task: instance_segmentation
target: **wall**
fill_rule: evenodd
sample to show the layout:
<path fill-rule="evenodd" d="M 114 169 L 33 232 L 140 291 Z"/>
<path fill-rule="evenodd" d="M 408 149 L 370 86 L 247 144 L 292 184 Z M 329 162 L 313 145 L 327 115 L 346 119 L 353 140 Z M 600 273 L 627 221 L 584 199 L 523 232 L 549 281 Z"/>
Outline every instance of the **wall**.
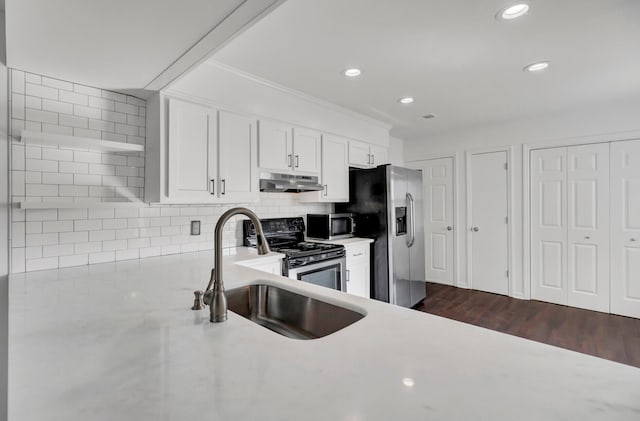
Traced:
<path fill-rule="evenodd" d="M 239 71 L 215 62 L 209 61 L 195 69 L 170 86 L 169 90 L 212 101 L 221 107 L 282 121 L 350 138 L 384 146 L 389 144 L 389 126 L 376 120 L 307 95 Z"/>
<path fill-rule="evenodd" d="M 8 124 L 7 69 L 5 65 L 5 15 L 3 11 L 0 15 L 0 421 L 6 420 L 7 416 L 8 368 L 8 276 L 9 270 L 8 259 L 9 253 L 8 249 L 9 215 L 8 201 L 9 197 L 8 190 L 9 185 L 8 168 Z"/>
<path fill-rule="evenodd" d="M 224 211 L 238 205 L 182 206 L 146 206 L 125 208 L 35 209 L 22 210 L 15 205 L 19 201 L 62 200 L 80 202 L 126 197 L 135 200 L 143 197 L 144 154 L 101 153 L 84 150 L 53 147 L 25 146 L 19 139 L 23 129 L 133 143 L 145 143 L 146 101 L 134 97 L 11 69 L 10 125 L 12 142 L 11 155 L 11 182 L 13 207 L 11 214 L 11 269 L 13 273 L 131 259 L 209 249 L 213 248 L 213 224 Z M 243 204 L 255 209 L 260 217 L 301 216 L 307 213 L 331 211 L 331 204 L 301 204 L 295 195 L 262 193 L 258 204 Z M 241 225 L 234 220 L 226 226 L 225 246 L 241 245 Z M 190 220 L 200 220 L 202 235 L 189 236 Z"/>
<path fill-rule="evenodd" d="M 529 298 L 529 286 L 524 284 L 523 205 L 522 185 L 523 181 L 523 144 L 542 146 L 551 146 L 560 144 L 640 138 L 640 101 L 637 97 L 628 99 L 596 104 L 549 115 L 530 116 L 522 119 L 451 131 L 445 133 L 432 135 L 423 141 L 404 141 L 404 157 L 407 162 L 415 162 L 426 159 L 447 156 L 455 156 L 457 184 L 456 189 L 458 226 L 464 228 L 456 230 L 457 268 L 456 284 L 463 287 L 467 286 L 466 271 L 467 218 L 465 153 L 483 148 L 507 146 L 511 151 L 513 159 L 511 163 L 512 185 L 512 295 L 516 297 Z"/>

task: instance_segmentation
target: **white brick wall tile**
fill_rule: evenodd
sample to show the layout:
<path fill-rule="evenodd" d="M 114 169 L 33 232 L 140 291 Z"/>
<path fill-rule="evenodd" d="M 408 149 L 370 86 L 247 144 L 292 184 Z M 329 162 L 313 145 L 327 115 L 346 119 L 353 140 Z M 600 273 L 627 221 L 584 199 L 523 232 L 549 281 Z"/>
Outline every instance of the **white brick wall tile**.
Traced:
<path fill-rule="evenodd" d="M 137 116 L 139 115 L 139 107 L 135 105 L 122 103 L 123 102 L 116 102 L 115 104 L 115 108 L 116 112 L 118 112 L 132 115 Z"/>
<path fill-rule="evenodd" d="M 42 84 L 42 77 L 39 75 L 31 73 L 25 73 L 25 81 L 29 83 L 38 84 L 38 85 Z"/>
<path fill-rule="evenodd" d="M 53 112 L 48 111 L 36 110 L 28 108 L 27 107 L 25 116 L 26 120 L 54 124 L 58 124 L 58 114 Z"/>
<path fill-rule="evenodd" d="M 58 233 L 49 233 L 45 234 L 26 234 L 26 246 L 52 245 L 58 244 Z"/>
<path fill-rule="evenodd" d="M 71 127 L 62 126 L 49 124 L 45 123 L 42 123 L 42 131 L 47 133 L 51 133 L 67 135 L 73 135 L 73 128 Z"/>
<path fill-rule="evenodd" d="M 115 165 L 126 165 L 127 161 L 127 157 L 125 156 L 118 155 L 112 154 L 103 154 L 102 157 L 102 163 L 104 164 Z"/>
<path fill-rule="evenodd" d="M 12 238 L 12 247 L 24 247 L 25 245 L 26 227 L 25 222 L 14 222 L 11 224 Z"/>
<path fill-rule="evenodd" d="M 105 252 L 93 253 L 89 254 L 89 264 L 91 264 L 111 262 L 115 261 L 115 252 L 111 251 L 107 252 Z"/>
<path fill-rule="evenodd" d="M 89 219 L 113 219 L 115 214 L 114 209 L 110 209 L 92 208 L 94 209 L 89 209 Z"/>
<path fill-rule="evenodd" d="M 171 240 L 172 244 L 180 244 L 180 245 L 184 244 L 189 243 L 190 239 L 189 236 L 180 234 L 179 235 L 175 235 L 171 236 Z"/>
<path fill-rule="evenodd" d="M 180 245 L 170 245 L 166 246 L 162 246 L 161 249 L 161 254 L 164 255 L 176 254 L 180 253 Z"/>
<path fill-rule="evenodd" d="M 116 123 L 116 125 L 115 129 L 116 133 L 125 134 L 131 136 L 135 136 L 138 134 L 138 130 L 137 126 L 132 126 L 132 125 Z M 36 121 L 40 121 L 42 120 L 38 120 Z"/>
<path fill-rule="evenodd" d="M 35 132 L 41 132 L 42 130 L 42 124 L 44 123 L 32 121 L 25 121 L 24 124 L 24 129 L 27 130 Z"/>
<path fill-rule="evenodd" d="M 101 153 L 95 152 L 74 151 L 74 161 L 77 162 L 98 163 L 102 163 L 102 157 Z"/>
<path fill-rule="evenodd" d="M 113 100 L 91 96 L 89 98 L 89 105 L 90 107 L 113 111 L 115 110 L 115 103 Z"/>
<path fill-rule="evenodd" d="M 181 231 L 180 226 L 163 226 L 165 227 L 161 227 L 161 235 L 164 236 L 171 236 L 176 235 L 181 233 Z"/>
<path fill-rule="evenodd" d="M 42 148 L 42 159 L 48 160 L 65 161 L 73 161 L 73 151 L 69 150 L 61 149 L 46 148 Z"/>
<path fill-rule="evenodd" d="M 48 258 L 36 259 L 32 259 L 26 260 L 26 272 L 33 271 L 43 270 L 50 269 L 54 269 L 58 267 L 58 257 L 50 257 Z"/>
<path fill-rule="evenodd" d="M 128 166 L 139 167 L 144 167 L 144 159 L 143 157 L 129 156 L 127 158 L 127 164 Z"/>
<path fill-rule="evenodd" d="M 78 105 L 73 105 L 73 114 L 77 116 L 88 117 L 88 118 L 99 119 L 101 118 L 101 110 L 96 108 Z"/>
<path fill-rule="evenodd" d="M 89 173 L 91 174 L 102 175 L 115 175 L 116 171 L 115 166 L 111 165 L 101 164 L 95 164 L 93 163 L 89 165 Z"/>
<path fill-rule="evenodd" d="M 182 244 L 181 247 L 181 253 L 187 253 L 194 252 L 198 251 L 198 244 L 196 243 L 192 243 L 190 244 Z"/>
<path fill-rule="evenodd" d="M 138 106 L 145 107 L 146 107 L 146 101 L 142 99 L 131 96 L 127 96 L 126 101 L 127 103 Z"/>
<path fill-rule="evenodd" d="M 64 114 L 60 114 L 59 119 L 59 124 L 63 126 L 67 126 L 77 128 L 88 128 L 88 118 L 69 115 Z"/>
<path fill-rule="evenodd" d="M 102 132 L 102 139 L 104 140 L 108 140 L 118 142 L 122 142 L 126 143 L 127 141 L 127 137 L 126 135 L 108 132 Z M 115 131 L 115 127 L 114 125 L 114 129 Z"/>
<path fill-rule="evenodd" d="M 12 145 L 12 153 L 11 162 L 13 170 L 25 170 L 25 147 L 22 145 Z"/>
<path fill-rule="evenodd" d="M 195 217 L 178 216 L 176 217 L 171 217 L 171 225 L 189 225 L 191 220 L 196 220 L 199 218 Z"/>
<path fill-rule="evenodd" d="M 160 216 L 179 216 L 180 214 L 180 208 L 176 207 L 163 207 L 161 208 L 160 209 Z"/>
<path fill-rule="evenodd" d="M 115 123 L 101 120 L 97 119 L 89 119 L 89 128 L 93 130 L 112 132 L 115 131 Z"/>
<path fill-rule="evenodd" d="M 31 184 L 26 184 L 26 196 L 58 196 L 58 185 Z"/>
<path fill-rule="evenodd" d="M 62 197 L 88 197 L 88 186 L 65 185 L 61 185 L 59 188 L 59 195 Z"/>
<path fill-rule="evenodd" d="M 12 248 L 11 251 L 11 273 L 20 273 L 25 271 L 25 248 Z"/>
<path fill-rule="evenodd" d="M 171 243 L 171 237 L 162 237 L 158 236 L 156 237 L 150 237 L 150 245 L 153 246 L 163 246 L 170 245 Z"/>
<path fill-rule="evenodd" d="M 42 98 L 58 100 L 58 89 L 43 86 L 30 83 L 26 83 L 25 87 L 26 87 L 25 93 L 28 95 Z"/>
<path fill-rule="evenodd" d="M 42 99 L 38 97 L 30 96 L 24 96 L 25 100 L 25 106 L 29 108 L 36 109 L 42 109 Z M 18 118 L 14 115 L 13 116 L 14 118 Z"/>
<path fill-rule="evenodd" d="M 28 159 L 42 159 L 42 147 L 26 146 L 25 149 L 25 157 Z"/>
<path fill-rule="evenodd" d="M 58 209 L 58 220 L 78 220 L 87 219 L 88 211 L 87 209 Z"/>
<path fill-rule="evenodd" d="M 12 177 L 12 194 L 15 196 L 25 196 L 25 188 L 26 176 L 24 171 L 11 171 Z M 35 173 L 29 172 L 29 174 L 41 174 L 37 172 Z"/>
<path fill-rule="evenodd" d="M 100 97 L 101 95 L 101 90 L 97 88 L 87 86 L 79 84 L 74 84 L 73 89 L 73 91 L 78 93 L 95 96 Z"/>
<path fill-rule="evenodd" d="M 104 90 L 102 90 L 101 95 L 104 98 L 122 102 L 126 102 L 127 98 L 126 95 L 120 94 L 115 92 Z"/>
<path fill-rule="evenodd" d="M 102 251 L 102 241 L 92 242 L 74 243 L 74 250 L 76 254 L 87 253 L 94 253 Z"/>
<path fill-rule="evenodd" d="M 63 90 L 59 90 L 59 101 L 67 102 L 79 105 L 88 105 L 88 95 Z"/>
<path fill-rule="evenodd" d="M 144 107 L 140 107 L 139 111 L 139 115 L 142 117 L 145 117 L 146 115 L 146 108 Z"/>
<path fill-rule="evenodd" d="M 58 172 L 58 162 L 56 161 L 36 159 L 26 159 L 26 171 L 49 172 Z"/>
<path fill-rule="evenodd" d="M 134 239 L 129 239 L 127 242 L 127 246 L 129 249 L 150 247 L 150 239 L 148 238 L 136 238 Z"/>
<path fill-rule="evenodd" d="M 73 231 L 74 226 L 73 225 L 73 221 L 69 220 L 63 221 L 44 221 L 42 227 L 43 233 L 62 232 L 69 232 Z"/>
<path fill-rule="evenodd" d="M 136 126 L 140 127 L 145 126 L 145 119 L 146 118 L 137 116 L 127 115 L 127 124 L 129 125 Z M 136 132 L 132 134 L 134 135 L 138 135 L 138 130 L 136 130 Z"/>
<path fill-rule="evenodd" d="M 140 127 L 139 130 L 139 136 L 141 137 L 145 137 L 146 135 L 146 131 L 145 127 Z"/>
<path fill-rule="evenodd" d="M 63 268 L 66 267 L 80 266 L 88 264 L 88 254 L 78 254 L 80 255 L 64 256 L 59 256 L 59 267 Z"/>
<path fill-rule="evenodd" d="M 59 162 L 59 171 L 67 173 L 81 173 L 85 174 L 88 173 L 88 163 L 68 162 Z"/>
<path fill-rule="evenodd" d="M 154 217 L 150 219 L 150 226 L 153 227 L 157 227 L 166 226 L 170 225 L 171 222 L 170 217 Z"/>
<path fill-rule="evenodd" d="M 13 69 L 12 68 L 11 75 L 11 90 L 12 92 L 24 94 L 25 92 L 25 72 Z"/>
<path fill-rule="evenodd" d="M 135 228 L 127 228 L 125 229 L 120 229 L 116 230 L 116 239 L 126 239 L 137 238 L 139 235 L 139 230 Z"/>
<path fill-rule="evenodd" d="M 87 242 L 88 240 L 88 232 L 84 231 L 85 232 L 64 232 L 59 234 L 59 244 L 73 244 Z"/>
<path fill-rule="evenodd" d="M 71 255 L 74 253 L 74 249 L 73 244 L 61 244 L 63 245 L 43 246 L 42 251 L 43 257 L 54 257 L 67 255 Z"/>
<path fill-rule="evenodd" d="M 25 223 L 25 229 L 27 234 L 33 234 L 42 233 L 42 221 L 31 221 Z M 15 238 L 17 234 L 13 233 L 13 238 Z M 13 223 L 12 225 L 16 224 L 17 223 Z"/>
<path fill-rule="evenodd" d="M 103 251 L 107 251 L 122 250 L 127 248 L 127 240 L 111 240 L 109 241 L 103 241 Z"/>
<path fill-rule="evenodd" d="M 90 231 L 89 234 L 89 240 L 92 241 L 105 241 L 114 240 L 115 238 L 115 230 L 99 230 L 97 231 Z"/>
<path fill-rule="evenodd" d="M 161 248 L 159 247 L 145 247 L 147 248 L 142 248 L 139 250 L 140 256 L 140 258 L 159 256 L 161 255 Z"/>
<path fill-rule="evenodd" d="M 73 114 L 73 105 L 71 104 L 58 101 L 54 100 L 44 99 L 42 101 L 42 110 L 48 111 L 56 113 Z"/>
<path fill-rule="evenodd" d="M 104 120 L 113 122 L 118 123 L 126 123 L 126 114 L 106 110 L 102 110 L 101 115 L 101 119 Z"/>
<path fill-rule="evenodd" d="M 194 216 L 198 215 L 198 208 L 194 207 L 184 207 L 180 208 L 180 215 L 183 216 Z"/>
<path fill-rule="evenodd" d="M 74 231 L 93 231 L 102 229 L 102 220 L 98 219 L 90 219 L 88 220 L 78 220 L 74 221 Z"/>
<path fill-rule="evenodd" d="M 26 221 L 38 221 L 57 220 L 58 216 L 57 209 L 35 209 L 26 211 Z"/>
<path fill-rule="evenodd" d="M 31 247 L 27 247 L 23 250 L 25 250 L 25 258 L 28 259 L 33 259 L 42 258 L 42 246 L 33 246 Z"/>
<path fill-rule="evenodd" d="M 139 250 L 137 249 L 131 249 L 129 250 L 120 250 L 116 251 L 116 261 L 126 260 L 137 259 L 139 258 Z"/>
<path fill-rule="evenodd" d="M 96 175 L 74 174 L 74 184 L 79 185 L 87 185 L 89 186 L 102 185 L 102 176 Z"/>
<path fill-rule="evenodd" d="M 138 171 L 136 167 L 135 167 L 116 166 L 116 175 L 121 176 L 136 176 L 138 175 Z"/>
<path fill-rule="evenodd" d="M 103 229 L 123 229 L 127 228 L 127 219 L 107 219 L 103 220 Z"/>
<path fill-rule="evenodd" d="M 138 144 L 143 145 L 145 144 L 145 139 L 141 137 L 128 135 L 127 138 L 127 142 L 130 143 Z"/>
<path fill-rule="evenodd" d="M 127 179 L 126 177 L 116 176 L 102 176 L 102 183 L 103 185 L 116 186 L 126 186 L 127 184 Z"/>
<path fill-rule="evenodd" d="M 57 185 L 62 184 L 73 184 L 73 175 L 65 173 L 42 173 L 42 184 L 55 184 Z"/>
<path fill-rule="evenodd" d="M 138 216 L 138 209 L 132 208 L 116 208 L 115 211 L 115 218 L 137 218 Z"/>
<path fill-rule="evenodd" d="M 150 222 L 149 218 L 129 218 L 128 221 L 128 227 L 131 228 L 142 228 L 149 227 L 150 223 Z"/>
<path fill-rule="evenodd" d="M 11 107 L 11 117 L 17 119 L 25 119 L 25 96 L 21 94 L 17 94 L 13 93 L 11 97 L 12 102 Z M 38 109 L 35 106 L 34 108 Z"/>
<path fill-rule="evenodd" d="M 63 81 L 56 79 L 46 77 L 42 77 L 42 85 L 65 90 L 72 90 L 73 88 L 73 84 L 69 82 Z"/>
<path fill-rule="evenodd" d="M 99 197 L 106 198 L 115 197 L 116 195 L 115 188 L 113 187 L 105 186 L 107 187 L 101 186 L 90 186 L 89 189 L 89 196 L 92 197 Z"/>
<path fill-rule="evenodd" d="M 101 139 L 102 135 L 100 131 L 88 129 L 78 128 L 74 128 L 73 131 L 73 135 L 75 136 L 88 138 L 97 139 Z"/>

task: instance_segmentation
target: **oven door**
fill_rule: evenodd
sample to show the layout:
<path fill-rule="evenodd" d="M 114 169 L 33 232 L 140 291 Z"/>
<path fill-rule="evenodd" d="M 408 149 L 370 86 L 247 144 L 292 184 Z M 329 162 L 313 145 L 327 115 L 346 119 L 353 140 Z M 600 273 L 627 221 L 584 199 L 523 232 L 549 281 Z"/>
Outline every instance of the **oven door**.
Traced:
<path fill-rule="evenodd" d="M 288 277 L 294 279 L 346 292 L 346 281 L 345 277 L 346 271 L 346 258 L 342 258 L 325 261 L 288 269 Z"/>

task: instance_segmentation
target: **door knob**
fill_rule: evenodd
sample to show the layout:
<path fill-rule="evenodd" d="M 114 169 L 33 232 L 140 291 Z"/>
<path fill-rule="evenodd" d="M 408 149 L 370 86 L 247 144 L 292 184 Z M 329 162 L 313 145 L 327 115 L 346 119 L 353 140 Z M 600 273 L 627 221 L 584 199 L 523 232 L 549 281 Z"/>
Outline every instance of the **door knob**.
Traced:
<path fill-rule="evenodd" d="M 452 231 L 453 227 L 451 226 L 447 226 L 446 228 L 448 231 Z"/>
<path fill-rule="evenodd" d="M 472 226 L 472 230 L 473 232 L 477 232 L 479 231 L 479 227 L 475 226 L 473 228 Z"/>

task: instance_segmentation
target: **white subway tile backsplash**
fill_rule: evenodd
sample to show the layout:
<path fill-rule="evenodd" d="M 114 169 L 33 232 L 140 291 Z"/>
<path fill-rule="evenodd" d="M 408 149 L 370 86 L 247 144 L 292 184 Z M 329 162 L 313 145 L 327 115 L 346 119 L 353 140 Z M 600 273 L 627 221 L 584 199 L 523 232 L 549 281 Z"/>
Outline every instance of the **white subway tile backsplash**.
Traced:
<path fill-rule="evenodd" d="M 42 258 L 42 250 L 43 246 L 30 246 L 32 247 L 27 247 L 23 250 L 25 250 L 25 258 L 28 259 L 33 259 Z"/>
<path fill-rule="evenodd" d="M 78 254 L 80 255 L 62 256 L 59 257 L 59 267 L 63 268 L 66 267 L 80 266 L 88 264 L 88 254 Z"/>
<path fill-rule="evenodd" d="M 140 258 L 159 256 L 161 255 L 161 247 L 144 247 L 146 248 L 142 248 L 139 250 L 140 256 Z"/>
<path fill-rule="evenodd" d="M 74 160 L 75 162 L 98 163 L 102 163 L 102 154 L 97 152 L 74 151 Z"/>
<path fill-rule="evenodd" d="M 107 219 L 103 220 L 103 229 L 122 229 L 127 228 L 127 219 Z"/>
<path fill-rule="evenodd" d="M 50 269 L 54 269 L 58 267 L 58 257 L 48 257 L 50 258 L 34 259 L 26 259 L 26 271 L 34 271 Z"/>
<path fill-rule="evenodd" d="M 11 71 L 11 92 L 23 94 L 25 93 L 25 72 L 13 69 Z"/>
<path fill-rule="evenodd" d="M 26 233 L 29 234 L 33 234 L 42 233 L 42 229 L 43 225 L 42 221 L 29 221 L 31 222 L 22 223 L 25 224 Z M 15 232 L 12 236 L 12 238 L 16 238 Z M 14 225 L 19 223 L 15 223 L 11 224 Z"/>
<path fill-rule="evenodd" d="M 48 111 L 56 113 L 73 114 L 73 105 L 68 103 L 57 101 L 55 100 L 43 99 L 41 105 L 42 110 Z"/>
<path fill-rule="evenodd" d="M 74 128 L 73 131 L 73 135 L 78 137 L 82 137 L 96 139 L 100 140 L 102 137 L 102 133 L 99 131 L 90 129 L 78 128 Z"/>
<path fill-rule="evenodd" d="M 47 123 L 54 124 L 58 124 L 58 114 L 54 112 L 33 109 L 27 108 L 25 114 L 26 120 L 31 121 Z"/>
<path fill-rule="evenodd" d="M 161 254 L 164 255 L 176 254 L 180 253 L 180 245 L 169 245 L 165 246 L 161 246 Z"/>
<path fill-rule="evenodd" d="M 64 185 L 59 185 L 59 195 L 62 197 L 88 197 L 88 186 Z"/>
<path fill-rule="evenodd" d="M 11 117 L 15 119 L 25 119 L 25 96 L 20 94 L 15 94 L 15 93 L 11 95 Z"/>
<path fill-rule="evenodd" d="M 25 244 L 26 227 L 25 222 L 14 222 L 11 224 L 11 228 L 12 247 L 24 247 L 26 243 Z"/>
<path fill-rule="evenodd" d="M 111 262 L 115 261 L 115 252 L 113 251 L 107 251 L 109 252 L 105 252 L 93 253 L 89 254 L 89 264 L 93 264 Z"/>
<path fill-rule="evenodd" d="M 97 186 L 102 185 L 102 176 L 96 175 L 78 174 L 74 174 L 74 184 L 78 185 Z"/>
<path fill-rule="evenodd" d="M 115 230 L 99 230 L 95 231 L 90 231 L 89 234 L 89 241 L 103 241 L 114 240 L 115 238 Z"/>
<path fill-rule="evenodd" d="M 48 160 L 65 161 L 73 161 L 73 151 L 69 150 L 61 149 L 46 148 L 42 148 L 42 159 Z"/>
<path fill-rule="evenodd" d="M 58 100 L 58 89 L 53 88 L 34 84 L 30 83 L 25 83 L 25 89 L 26 95 L 49 99 Z"/>
<path fill-rule="evenodd" d="M 87 174 L 88 172 L 88 163 L 68 162 L 59 162 L 59 170 L 60 172 L 76 174 L 76 173 Z"/>
<path fill-rule="evenodd" d="M 21 97 L 25 98 L 24 103 L 24 104 L 27 108 L 38 109 L 42 109 L 42 99 L 38 97 L 28 96 L 19 95 L 19 97 Z M 14 118 L 22 118 L 20 117 L 19 117 L 14 114 L 12 114 L 13 119 Z"/>
<path fill-rule="evenodd" d="M 59 100 L 61 101 L 79 105 L 88 105 L 88 95 L 75 92 L 66 91 L 61 89 L 59 92 Z"/>
<path fill-rule="evenodd" d="M 73 135 L 73 128 L 71 127 L 62 126 L 49 124 L 45 123 L 42 123 L 42 132 L 49 133 L 61 134 L 66 135 Z"/>
<path fill-rule="evenodd" d="M 115 108 L 116 112 L 138 116 L 139 114 L 139 107 L 135 105 L 123 103 L 121 102 L 116 102 L 115 104 Z"/>
<path fill-rule="evenodd" d="M 139 214 L 138 209 L 134 208 L 116 208 L 115 211 L 115 217 L 118 218 L 137 218 Z"/>
<path fill-rule="evenodd" d="M 30 246 L 51 245 L 58 244 L 58 233 L 47 233 L 45 234 L 26 234 L 26 246 Z"/>
<path fill-rule="evenodd" d="M 124 250 L 117 250 L 116 253 L 116 261 L 126 260 L 137 259 L 139 258 L 139 250 L 137 249 L 126 249 Z"/>
<path fill-rule="evenodd" d="M 58 209 L 58 220 L 76 220 L 87 219 L 88 211 L 87 209 Z"/>
<path fill-rule="evenodd" d="M 73 91 L 79 93 L 93 96 L 100 97 L 101 95 L 101 90 L 97 88 L 87 86 L 78 84 L 74 84 L 73 87 Z"/>
<path fill-rule="evenodd" d="M 120 229 L 116 230 L 116 239 L 128 239 L 137 238 L 139 235 L 139 230 L 136 228 L 127 228 L 125 229 Z"/>
<path fill-rule="evenodd" d="M 127 135 L 132 136 L 137 136 L 138 132 L 138 130 L 137 126 L 132 126 L 132 125 L 116 123 L 115 131 L 118 133 Z"/>
<path fill-rule="evenodd" d="M 103 251 L 109 251 L 122 250 L 127 248 L 127 240 L 110 240 L 108 241 L 103 241 Z"/>
<path fill-rule="evenodd" d="M 115 130 L 115 123 L 96 119 L 89 118 L 89 129 L 95 130 L 103 132 L 105 131 L 108 132 L 114 132 Z"/>
<path fill-rule="evenodd" d="M 12 177 L 12 195 L 17 196 L 25 196 L 25 191 L 26 173 L 23 171 L 11 171 Z M 30 172 L 27 174 L 39 174 L 41 173 L 36 173 Z"/>
<path fill-rule="evenodd" d="M 139 230 L 141 239 L 143 237 L 151 237 L 149 238 L 155 237 L 159 237 L 161 234 L 161 228 L 159 227 L 148 227 L 142 228 L 142 226 Z"/>
<path fill-rule="evenodd" d="M 104 164 L 115 165 L 126 165 L 127 163 L 127 158 L 126 156 L 111 154 L 103 154 L 102 157 L 102 163 Z"/>
<path fill-rule="evenodd" d="M 146 107 L 146 101 L 142 99 L 135 97 L 131 96 L 127 96 L 126 101 L 126 102 L 130 104 L 139 106 L 144 107 Z"/>
<path fill-rule="evenodd" d="M 39 221 L 58 220 L 58 214 L 57 209 L 35 209 L 31 210 L 26 210 L 26 221 Z"/>
<path fill-rule="evenodd" d="M 125 95 L 110 91 L 106 90 L 102 90 L 101 93 L 101 97 L 121 102 L 126 102 L 127 98 L 127 96 Z"/>
<path fill-rule="evenodd" d="M 98 219 L 88 219 L 86 220 L 74 220 L 74 229 L 77 233 L 77 231 L 83 231 L 102 230 L 102 220 Z"/>
<path fill-rule="evenodd" d="M 136 176 L 138 175 L 138 171 L 137 167 L 133 167 L 117 166 L 116 169 L 116 175 L 121 176 Z"/>
<path fill-rule="evenodd" d="M 42 224 L 42 233 L 63 232 L 72 232 L 74 227 L 73 226 L 73 221 L 67 220 L 62 221 L 44 221 Z"/>
<path fill-rule="evenodd" d="M 58 196 L 58 185 L 34 184 L 26 184 L 26 196 Z"/>
<path fill-rule="evenodd" d="M 102 251 L 102 241 L 90 242 L 84 242 L 74 243 L 74 250 L 75 254 L 90 253 L 94 253 Z"/>
<path fill-rule="evenodd" d="M 29 83 L 38 84 L 38 85 L 42 84 L 42 76 L 40 75 L 29 73 L 25 73 L 25 81 Z"/>
<path fill-rule="evenodd" d="M 46 173 L 42 173 L 42 184 L 53 184 L 57 185 L 64 184 L 73 184 L 73 174 L 63 173 L 48 173 L 44 172 Z"/>
<path fill-rule="evenodd" d="M 150 246 L 150 239 L 148 238 L 135 238 L 131 239 L 127 239 L 127 248 L 131 249 L 138 248 L 145 248 Z"/>
<path fill-rule="evenodd" d="M 118 176 L 102 176 L 102 183 L 103 185 L 116 186 L 127 186 L 127 179 L 126 177 Z"/>
<path fill-rule="evenodd" d="M 64 232 L 59 234 L 59 244 L 73 244 L 87 242 L 88 240 L 88 231 L 76 231 L 74 232 Z"/>
<path fill-rule="evenodd" d="M 113 122 L 118 123 L 126 123 L 126 114 L 121 113 L 119 112 L 115 112 L 107 110 L 102 110 L 101 113 L 101 119 L 104 120 Z"/>
<path fill-rule="evenodd" d="M 129 125 L 141 127 L 145 126 L 145 117 L 127 115 L 127 124 Z M 138 135 L 139 131 L 137 129 L 133 135 Z"/>
<path fill-rule="evenodd" d="M 113 219 L 115 214 L 114 209 L 92 208 L 91 208 L 88 215 L 89 219 Z"/>
<path fill-rule="evenodd" d="M 25 149 L 25 155 L 27 159 L 42 159 L 42 147 L 26 146 Z"/>
<path fill-rule="evenodd" d="M 42 82 L 41 80 L 42 85 L 65 90 L 71 90 L 73 89 L 73 85 L 72 83 L 60 80 L 47 77 L 42 77 Z"/>
<path fill-rule="evenodd" d="M 101 110 L 96 108 L 89 107 L 80 105 L 73 105 L 73 115 L 79 116 L 86 117 L 94 119 L 101 119 Z"/>
<path fill-rule="evenodd" d="M 116 195 L 115 189 L 114 187 L 104 186 L 89 186 L 89 196 L 91 197 L 106 198 L 115 197 Z"/>
<path fill-rule="evenodd" d="M 62 245 L 42 246 L 42 257 L 54 257 L 68 255 L 72 255 L 74 252 L 74 248 L 73 244 L 60 244 Z"/>
<path fill-rule="evenodd" d="M 126 143 L 127 139 L 126 135 L 102 131 L 102 139 L 105 140 L 113 141 L 118 142 L 122 142 Z M 115 124 L 114 126 L 114 131 L 115 129 Z"/>
<path fill-rule="evenodd" d="M 66 126 L 76 128 L 88 128 L 88 118 L 64 114 L 60 114 L 59 119 L 59 125 Z"/>
<path fill-rule="evenodd" d="M 98 97 L 94 96 L 89 96 L 89 106 L 95 108 L 113 111 L 115 110 L 115 102 L 112 100 Z"/>
<path fill-rule="evenodd" d="M 58 161 L 45 160 L 39 159 L 26 159 L 26 171 L 51 172 L 58 172 Z"/>

